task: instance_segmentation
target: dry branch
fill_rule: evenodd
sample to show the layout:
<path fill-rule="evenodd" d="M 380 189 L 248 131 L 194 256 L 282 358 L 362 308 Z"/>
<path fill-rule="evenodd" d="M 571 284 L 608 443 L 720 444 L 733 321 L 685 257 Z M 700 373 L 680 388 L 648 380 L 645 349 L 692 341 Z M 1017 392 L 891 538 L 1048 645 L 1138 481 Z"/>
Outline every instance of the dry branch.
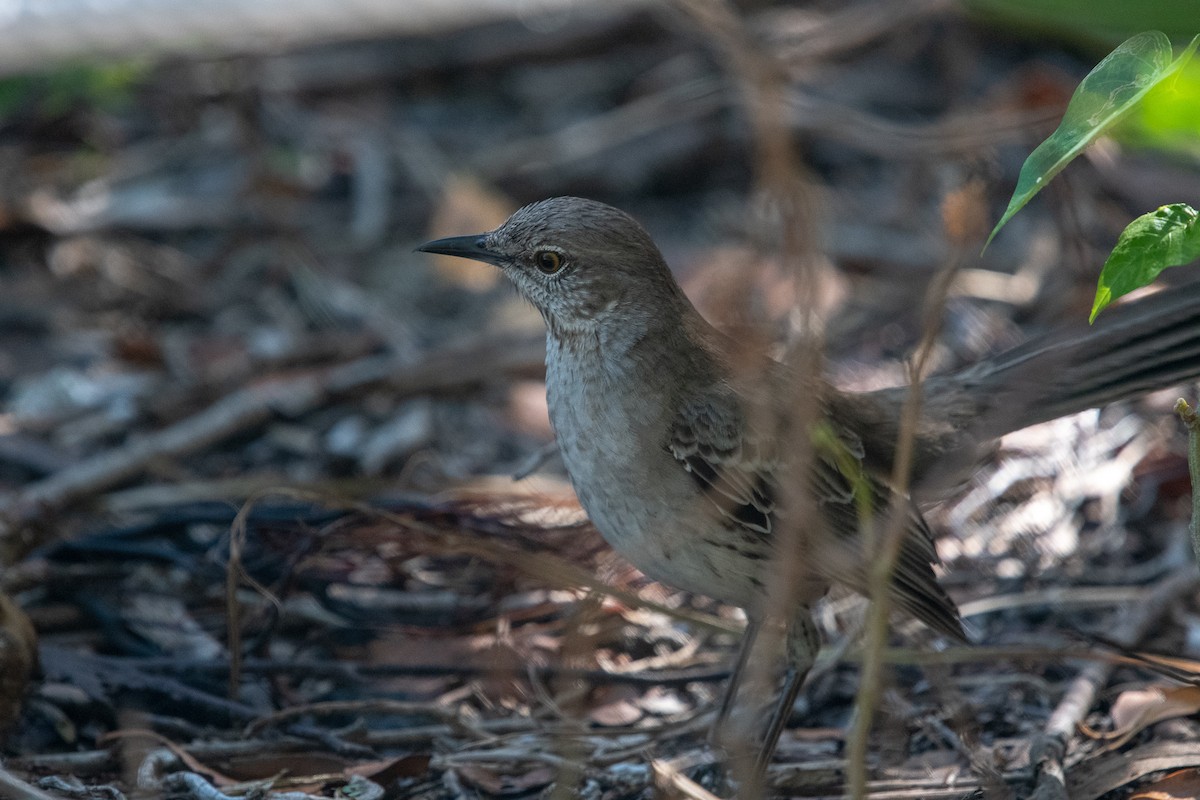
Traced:
<path fill-rule="evenodd" d="M 543 344 L 539 338 L 513 341 L 484 341 L 451 351 L 437 353 L 416 364 L 405 364 L 391 356 L 371 356 L 323 371 L 269 381 L 234 391 L 204 410 L 169 427 L 94 456 L 0 499 L 0 516 L 5 522 L 0 537 L 60 509 L 137 477 L 153 463 L 163 459 L 175 459 L 205 449 L 239 433 L 261 426 L 277 414 L 302 415 L 347 394 L 385 385 L 401 396 L 450 390 L 504 376 L 536 374 L 541 367 Z"/>
<path fill-rule="evenodd" d="M 1098 692 L 1108 681 L 1113 665 L 1103 660 L 1086 664 L 1068 687 L 1062 699 L 1049 718 L 1039 739 L 1031 747 L 1031 758 L 1040 770 L 1033 798 L 1040 800 L 1056 798 L 1077 797 L 1075 793 L 1066 794 L 1067 774 L 1065 760 L 1068 744 L 1092 707 Z M 1200 578 L 1190 564 L 1166 578 L 1146 592 L 1143 601 L 1129 605 L 1123 618 L 1108 636 L 1120 645 L 1132 648 L 1148 634 L 1153 624 L 1168 611 L 1175 601 L 1200 587 Z M 1093 767 L 1080 765 L 1074 766 L 1081 774 L 1088 774 Z"/>

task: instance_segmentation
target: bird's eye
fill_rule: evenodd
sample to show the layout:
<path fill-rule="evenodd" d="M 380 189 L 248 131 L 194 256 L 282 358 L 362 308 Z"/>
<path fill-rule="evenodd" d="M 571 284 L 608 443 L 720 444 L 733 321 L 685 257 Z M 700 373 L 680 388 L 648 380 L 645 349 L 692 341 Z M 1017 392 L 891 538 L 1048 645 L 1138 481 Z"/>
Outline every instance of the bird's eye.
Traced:
<path fill-rule="evenodd" d="M 550 275 L 559 271 L 563 266 L 564 262 L 562 256 L 557 252 L 550 250 L 542 250 L 535 253 L 534 258 L 535 264 L 539 270 L 545 274 Z"/>

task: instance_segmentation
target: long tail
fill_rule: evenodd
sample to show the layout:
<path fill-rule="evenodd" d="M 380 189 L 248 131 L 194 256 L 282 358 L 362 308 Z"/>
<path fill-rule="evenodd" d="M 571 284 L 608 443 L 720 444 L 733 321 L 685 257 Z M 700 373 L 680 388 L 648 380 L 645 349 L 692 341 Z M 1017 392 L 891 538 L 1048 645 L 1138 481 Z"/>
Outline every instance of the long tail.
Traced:
<path fill-rule="evenodd" d="M 933 489 L 957 482 L 965 469 L 976 463 L 991 441 L 1007 433 L 1039 423 L 1200 378 L 1200 281 L 1166 288 L 1154 294 L 1104 312 L 1093 327 L 1081 324 L 1044 335 L 964 370 L 927 379 L 923 387 L 922 416 L 917 430 L 912 484 Z M 867 467 L 879 474 L 890 475 L 898 434 L 900 411 L 908 391 L 905 386 L 859 394 L 831 393 L 826 403 L 833 420 L 861 434 Z"/>
<path fill-rule="evenodd" d="M 965 370 L 929 379 L 924 385 L 922 413 L 916 432 L 912 478 L 913 487 L 931 492 L 955 484 L 995 438 L 1024 427 L 1200 378 L 1200 282 L 1173 287 L 1106 312 L 1093 327 L 1082 326 L 1040 337 Z M 898 434 L 900 414 L 908 389 L 901 387 L 860 394 L 829 392 L 825 404 L 833 421 L 859 437 L 866 468 L 885 479 L 890 475 Z M 937 584 L 930 563 L 936 559 L 927 529 L 920 523 L 909 528 L 897 567 L 893 595 L 900 607 L 947 635 L 962 638 L 956 607 Z M 861 590 L 862 575 L 850 574 L 842 579 Z M 856 523 L 849 519 L 841 529 L 853 529 Z"/>
<path fill-rule="evenodd" d="M 1008 406 L 980 422 L 982 435 L 993 437 L 1041 422 L 1127 399 L 1200 378 L 1200 281 L 1166 288 L 1154 294 L 1102 313 L 1093 327 L 1083 326 L 1037 338 L 967 371 L 977 382 L 970 391 L 1002 397 Z"/>

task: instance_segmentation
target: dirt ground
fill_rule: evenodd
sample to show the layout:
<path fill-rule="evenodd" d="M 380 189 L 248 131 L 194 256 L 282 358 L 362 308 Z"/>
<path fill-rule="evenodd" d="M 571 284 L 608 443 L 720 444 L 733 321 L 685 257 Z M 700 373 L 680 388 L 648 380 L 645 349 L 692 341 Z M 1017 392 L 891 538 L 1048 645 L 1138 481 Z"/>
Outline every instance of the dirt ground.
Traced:
<path fill-rule="evenodd" d="M 1200 160 L 1105 139 L 1053 183 L 978 256 L 1029 151 L 1053 129 L 1078 81 L 1112 45 L 1035 34 L 975 18 L 948 2 L 749 6 L 725 17 L 690 4 L 502 21 L 433 36 L 340 42 L 280 53 L 140 60 L 7 79 L 0 87 L 0 720 L 4 733 L 0 797 L 701 797 L 734 793 L 706 734 L 745 620 L 740 611 L 649 581 L 606 547 L 573 500 L 545 412 L 541 318 L 486 267 L 413 252 L 428 238 L 487 231 L 523 203 L 560 194 L 588 196 L 625 208 L 647 226 L 696 306 L 720 328 L 761 343 L 795 341 L 797 301 L 814 301 L 831 379 L 850 390 L 900 383 L 922 328 L 926 288 L 949 263 L 958 266 L 933 354 L 938 371 L 960 366 L 1087 315 L 1099 267 L 1125 223 L 1159 204 L 1200 198 Z M 943 563 L 942 583 L 961 606 L 974 643 L 954 646 L 897 617 L 865 763 L 849 763 L 865 601 L 836 590 L 816 609 L 827 646 L 797 705 L 767 778 L 775 797 L 843 797 L 850 770 L 865 769 L 871 798 L 1183 798 L 1200 794 L 1197 570 L 1189 548 L 1186 438 L 1170 407 L 1185 388 L 1013 433 L 971 479 L 926 507 Z"/>

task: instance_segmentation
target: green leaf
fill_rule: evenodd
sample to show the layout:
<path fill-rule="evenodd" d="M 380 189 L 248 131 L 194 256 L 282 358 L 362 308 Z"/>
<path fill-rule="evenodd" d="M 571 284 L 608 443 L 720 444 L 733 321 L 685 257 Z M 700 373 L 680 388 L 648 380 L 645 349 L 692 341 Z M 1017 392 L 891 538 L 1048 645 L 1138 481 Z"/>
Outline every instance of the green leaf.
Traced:
<path fill-rule="evenodd" d="M 1200 257 L 1200 213 L 1188 205 L 1180 203 L 1163 206 L 1134 220 L 1123 232 L 1102 270 L 1089 322 L 1093 322 L 1102 309 L 1114 300 L 1133 290 L 1149 284 L 1166 268 L 1190 263 Z"/>
<path fill-rule="evenodd" d="M 80 105 L 107 111 L 116 111 L 131 104 L 138 84 L 144 80 L 149 70 L 148 62 L 132 59 L 99 64 L 78 63 L 65 64 L 44 75 L 45 86 L 40 101 L 41 113 L 52 115 L 63 114 Z"/>
<path fill-rule="evenodd" d="M 1106 50 L 1135 33 L 1147 30 L 1162 30 L 1175 41 L 1184 40 L 1200 30 L 1200 6 L 1193 0 L 963 0 L 968 11 L 983 17 L 989 24 L 1015 28 L 1017 32 L 1027 38 L 1034 34 L 1051 35 L 1088 47 L 1103 46 Z"/>
<path fill-rule="evenodd" d="M 1200 45 L 1200 36 L 1195 37 L 1179 58 L 1171 61 L 1172 50 L 1169 39 L 1161 32 L 1151 31 L 1133 36 L 1117 47 L 1086 76 L 1074 93 L 1062 120 L 1055 132 L 1033 151 L 1022 166 L 1016 188 L 1005 212 L 989 236 L 985 248 L 1000 230 L 1029 200 L 1086 147 L 1127 112 L 1153 87 L 1182 68 Z"/>
<path fill-rule="evenodd" d="M 1170 151 L 1200 159 L 1200 83 L 1200 59 L 1193 59 L 1169 80 L 1161 82 L 1147 93 L 1128 116 L 1122 119 L 1110 134 L 1120 142 L 1133 147 L 1150 148 Z"/>

